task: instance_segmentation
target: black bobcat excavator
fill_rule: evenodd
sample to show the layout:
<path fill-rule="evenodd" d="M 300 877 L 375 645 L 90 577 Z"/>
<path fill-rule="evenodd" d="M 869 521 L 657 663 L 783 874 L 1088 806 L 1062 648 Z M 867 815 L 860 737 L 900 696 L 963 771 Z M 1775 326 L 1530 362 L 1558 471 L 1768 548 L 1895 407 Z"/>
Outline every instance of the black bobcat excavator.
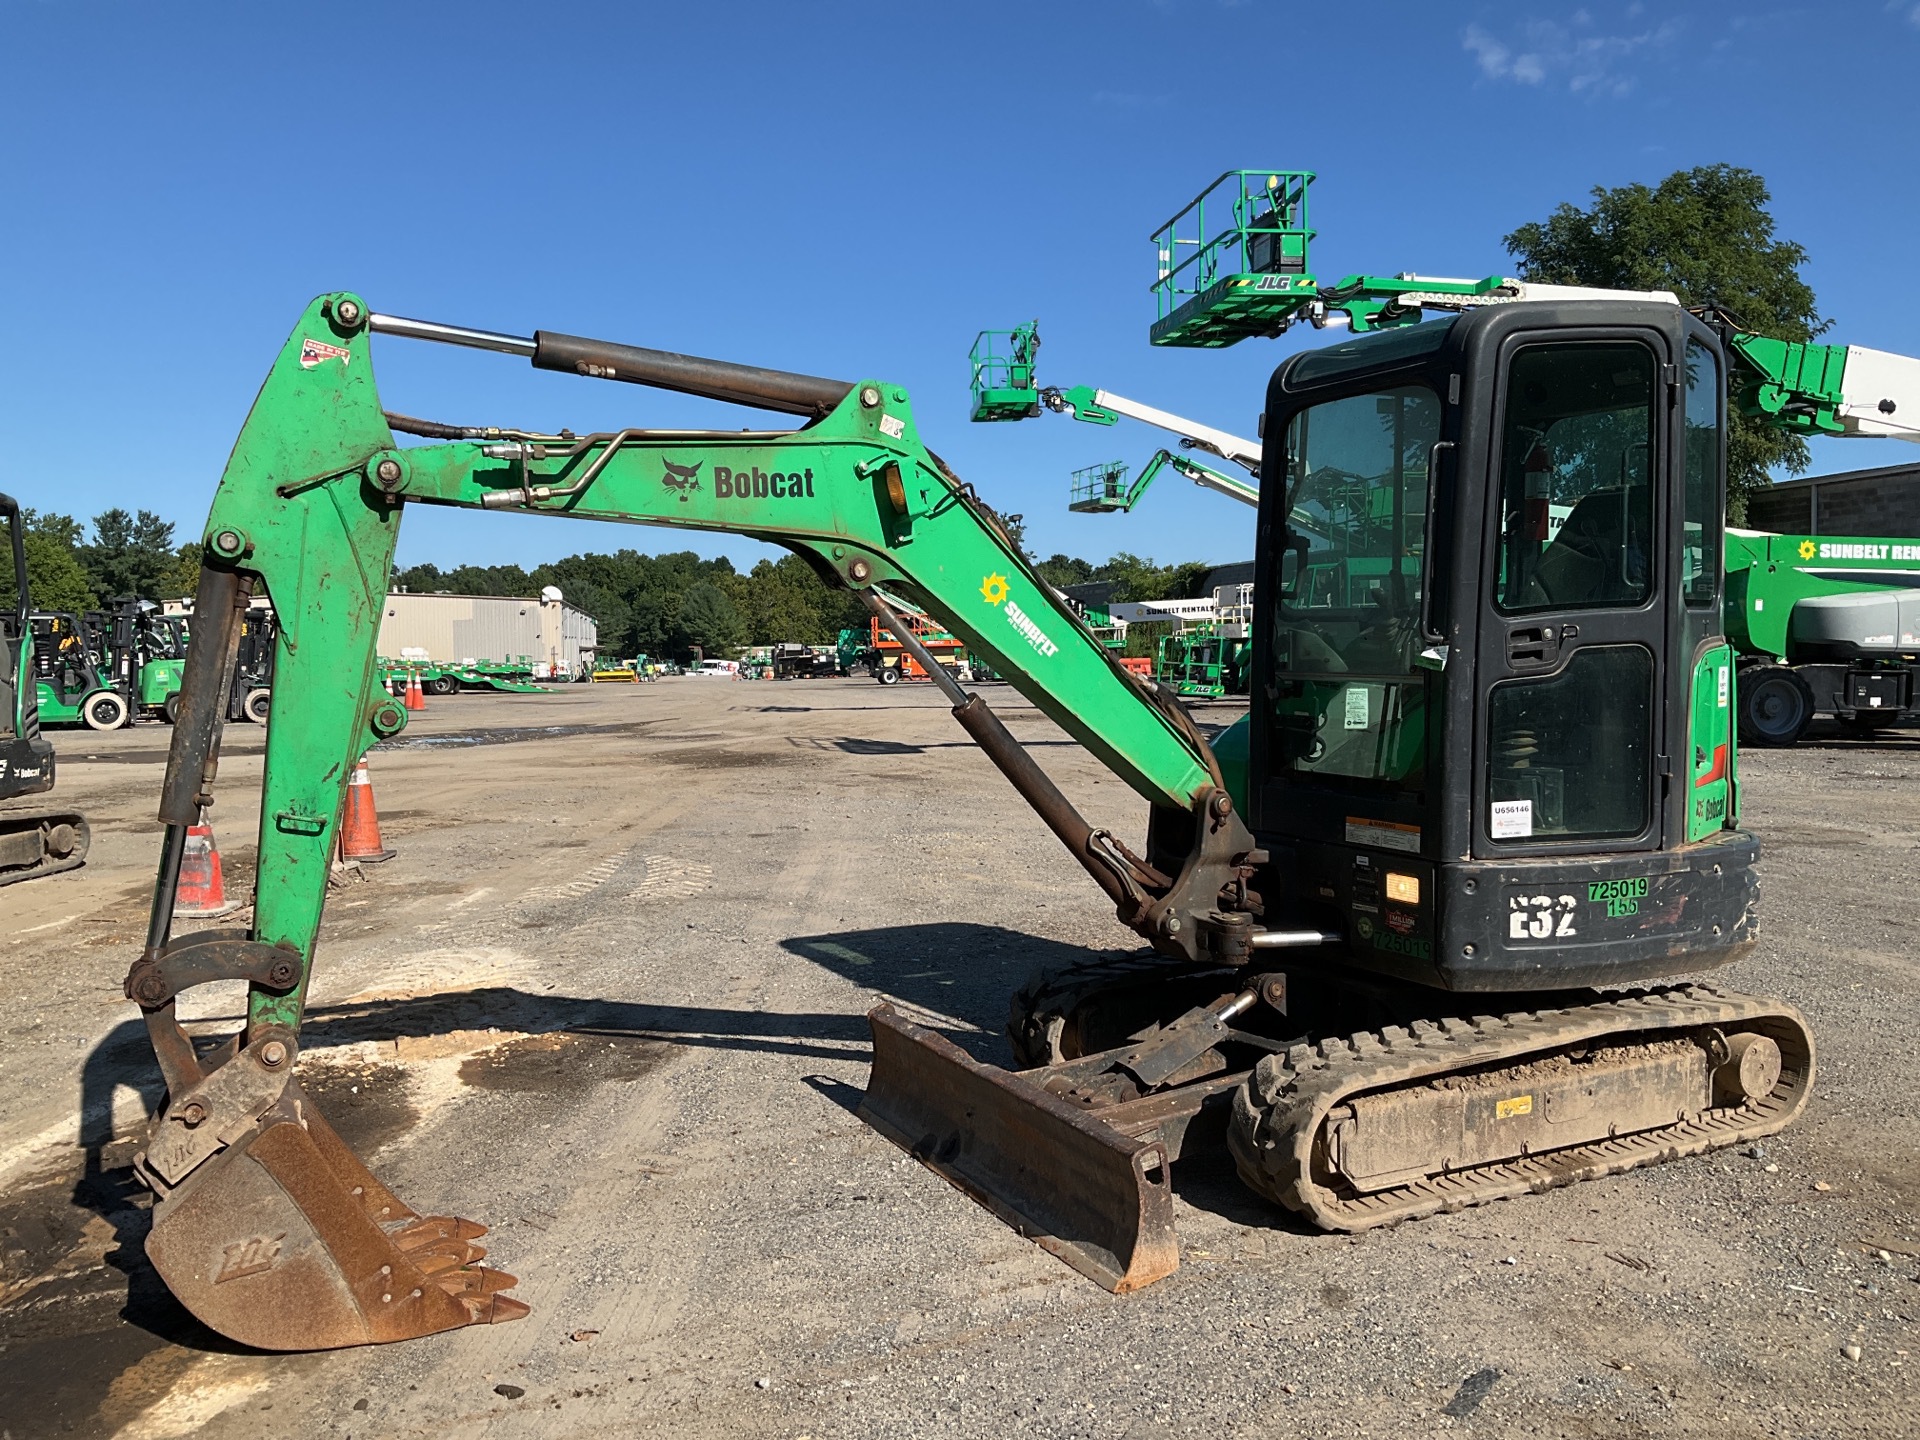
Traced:
<path fill-rule="evenodd" d="M 1266 394 L 1253 701 L 1250 717 L 1210 746 L 1174 696 L 1127 673 L 1023 557 L 992 510 L 922 442 L 905 390 L 875 379 L 848 383 L 555 334 L 503 335 L 373 313 L 356 294 L 328 293 L 308 306 L 266 378 L 215 496 L 160 815 L 165 828 L 148 940 L 125 985 L 145 1016 L 168 1093 L 138 1165 L 157 1197 L 147 1254 L 186 1307 L 232 1340 L 282 1350 L 387 1341 L 524 1315 L 509 1275 L 480 1265 L 480 1224 L 410 1210 L 341 1143 L 299 1085 L 300 1026 L 344 785 L 357 757 L 407 719 L 375 683 L 375 641 L 401 517 L 416 503 L 729 531 L 784 545 L 865 600 L 911 655 L 920 643 L 882 594 L 924 609 L 1141 795 L 1150 813 L 1140 849 L 1088 824 L 976 695 L 920 654 L 962 724 L 1151 951 L 1040 978 L 1013 1002 L 1016 1073 L 985 1066 L 881 1004 L 866 1119 L 1038 1243 L 1112 1290 L 1136 1289 L 1178 1266 L 1168 1166 L 1222 1136 L 1251 1188 L 1330 1230 L 1355 1230 L 1698 1153 L 1780 1130 L 1805 1106 L 1815 1067 L 1808 1026 L 1789 1005 L 1667 980 L 1735 960 L 1754 943 L 1756 840 L 1738 828 L 1730 652 L 1720 630 L 1727 365 L 1715 331 L 1674 304 L 1634 297 L 1505 305 L 1307 351 L 1279 367 Z M 554 433 L 420 421 L 384 411 L 371 366 L 374 334 L 492 349 L 552 370 L 673 390 L 798 417 L 797 428 Z M 184 834 L 211 795 L 239 626 L 256 591 L 279 615 L 252 929 L 169 934 Z M 251 984 L 246 1026 L 213 1049 L 194 1043 L 174 1017 L 181 990 L 232 977 Z"/>
<path fill-rule="evenodd" d="M 13 578 L 11 605 L 0 616 L 0 802 L 51 791 L 57 774 L 54 748 L 39 729 L 27 563 L 20 510 L 14 498 L 0 493 L 0 521 L 5 523 Z M 88 822 L 75 811 L 0 807 L 0 886 L 77 867 L 84 862 L 90 841 Z"/>

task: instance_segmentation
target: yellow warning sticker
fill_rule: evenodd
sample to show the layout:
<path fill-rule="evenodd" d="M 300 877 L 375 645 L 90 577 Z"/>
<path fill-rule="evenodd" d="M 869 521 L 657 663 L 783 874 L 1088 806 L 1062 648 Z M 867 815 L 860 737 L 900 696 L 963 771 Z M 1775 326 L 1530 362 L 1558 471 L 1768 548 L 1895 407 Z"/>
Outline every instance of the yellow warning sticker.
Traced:
<path fill-rule="evenodd" d="M 1530 1094 L 1497 1101 L 1496 1106 L 1496 1119 L 1505 1119 L 1531 1114 L 1533 1107 L 1533 1098 Z"/>

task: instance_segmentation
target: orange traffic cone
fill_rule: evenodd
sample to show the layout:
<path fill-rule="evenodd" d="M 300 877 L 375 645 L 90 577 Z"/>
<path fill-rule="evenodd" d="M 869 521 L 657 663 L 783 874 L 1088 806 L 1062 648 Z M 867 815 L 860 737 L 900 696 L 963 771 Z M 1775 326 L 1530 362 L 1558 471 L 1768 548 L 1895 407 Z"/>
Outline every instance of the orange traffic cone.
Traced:
<path fill-rule="evenodd" d="M 339 851 L 342 859 L 368 863 L 377 863 L 391 859 L 397 853 L 383 844 L 366 760 L 362 758 L 356 765 L 347 788 L 339 837 Z"/>
<path fill-rule="evenodd" d="M 426 707 L 424 693 L 417 672 L 409 671 L 404 705 L 408 711 L 423 711 Z"/>
<path fill-rule="evenodd" d="M 179 917 L 216 916 L 230 911 L 225 897 L 221 859 L 209 825 L 203 823 L 189 826 L 176 887 L 174 914 Z"/>

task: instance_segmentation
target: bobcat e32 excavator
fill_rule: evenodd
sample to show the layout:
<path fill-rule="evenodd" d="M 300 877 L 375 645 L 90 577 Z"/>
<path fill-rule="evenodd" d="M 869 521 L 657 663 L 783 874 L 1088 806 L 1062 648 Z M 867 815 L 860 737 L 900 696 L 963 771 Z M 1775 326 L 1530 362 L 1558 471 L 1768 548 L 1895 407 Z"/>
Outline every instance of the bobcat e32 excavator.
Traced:
<path fill-rule="evenodd" d="M 525 1314 L 505 1273 L 479 1265 L 478 1223 L 414 1213 L 359 1163 L 300 1089 L 299 1032 L 344 786 L 358 756 L 405 725 L 405 711 L 375 686 L 375 641 L 401 517 L 416 503 L 737 532 L 796 550 L 832 583 L 859 591 L 910 654 L 918 642 L 879 593 L 895 593 L 936 619 L 1142 796 L 1150 812 L 1139 850 L 1084 821 L 985 705 L 922 655 L 961 723 L 1152 950 L 1041 978 L 1014 1000 L 1015 1073 L 985 1066 L 883 1004 L 874 1010 L 869 1123 L 1069 1264 L 1118 1292 L 1177 1268 L 1168 1167 L 1183 1152 L 1224 1139 L 1251 1188 L 1333 1231 L 1363 1228 L 1703 1152 L 1781 1130 L 1804 1108 L 1815 1069 L 1808 1026 L 1789 1005 L 1664 980 L 1731 962 L 1754 943 L 1756 841 L 1738 828 L 1730 653 L 1720 629 L 1727 363 L 1714 330 L 1671 303 L 1642 298 L 1509 304 L 1297 354 L 1273 375 L 1261 433 L 1290 484 L 1263 488 L 1252 714 L 1211 747 L 1174 697 L 1126 672 L 1031 568 L 990 509 L 923 444 L 905 391 L 876 379 L 846 383 L 541 332 L 526 339 L 380 315 L 338 292 L 311 303 L 266 377 L 214 499 L 160 816 L 166 827 L 148 941 L 125 986 L 145 1015 L 168 1093 L 137 1165 L 157 1196 L 147 1254 L 188 1309 L 233 1341 L 280 1350 L 388 1341 Z M 383 412 L 369 352 L 374 333 L 502 351 L 547 369 L 680 391 L 805 418 L 798 429 L 547 433 L 422 422 Z M 238 625 L 256 591 L 270 595 L 279 619 L 252 929 L 169 936 L 184 834 L 211 794 Z M 176 1022 L 180 991 L 231 977 L 251 982 L 245 1028 L 209 1050 Z M 1321 501 L 1312 538 L 1291 530 L 1279 498 L 1308 479 Z"/>

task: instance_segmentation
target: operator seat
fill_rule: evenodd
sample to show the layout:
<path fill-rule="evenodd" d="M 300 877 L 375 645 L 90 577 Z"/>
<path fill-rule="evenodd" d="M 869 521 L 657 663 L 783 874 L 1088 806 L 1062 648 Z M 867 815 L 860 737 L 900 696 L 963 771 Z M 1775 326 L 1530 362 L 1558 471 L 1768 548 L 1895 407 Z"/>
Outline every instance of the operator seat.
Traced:
<path fill-rule="evenodd" d="M 1541 601 L 1557 605 L 1590 605 L 1633 602 L 1644 592 L 1648 554 L 1646 539 L 1646 491 L 1637 487 L 1631 490 L 1611 489 L 1588 493 L 1576 503 L 1555 538 L 1541 554 L 1532 583 Z"/>

